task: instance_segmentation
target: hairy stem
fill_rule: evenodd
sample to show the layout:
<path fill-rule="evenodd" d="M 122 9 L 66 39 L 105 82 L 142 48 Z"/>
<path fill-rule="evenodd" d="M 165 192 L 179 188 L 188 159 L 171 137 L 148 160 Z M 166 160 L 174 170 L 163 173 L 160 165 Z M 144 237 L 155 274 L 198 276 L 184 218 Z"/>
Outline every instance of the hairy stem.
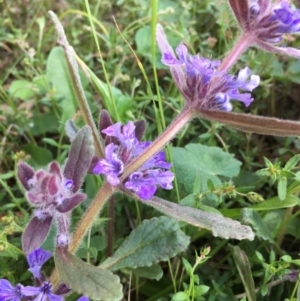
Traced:
<path fill-rule="evenodd" d="M 218 71 L 223 71 L 227 72 L 235 63 L 241 55 L 242 53 L 246 51 L 246 49 L 250 47 L 254 40 L 253 36 L 249 34 L 245 33 L 244 32 L 230 51 L 223 60 L 219 68 L 218 67 Z"/>
<path fill-rule="evenodd" d="M 113 255 L 113 251 L 114 233 L 114 222 L 115 201 L 115 197 L 116 196 L 112 195 L 109 200 L 108 205 L 108 213 L 109 217 L 108 228 L 107 249 L 107 257 L 111 257 Z"/>
<path fill-rule="evenodd" d="M 71 238 L 70 244 L 69 245 L 69 249 L 71 253 L 75 253 L 84 237 L 87 232 L 92 226 L 93 222 L 100 212 L 104 205 L 108 199 L 113 193 L 114 189 L 109 183 L 105 182 L 97 194 L 94 200 L 83 216 Z M 58 284 L 59 278 L 56 268 L 51 275 L 50 282 L 55 286 Z"/>
<path fill-rule="evenodd" d="M 193 109 L 189 108 L 184 108 L 181 112 L 167 128 L 142 154 L 128 165 L 125 170 L 120 180 L 121 182 L 125 179 L 132 173 L 137 170 L 140 166 L 150 159 L 151 157 L 157 153 L 173 139 L 178 132 L 194 117 Z"/>
<path fill-rule="evenodd" d="M 66 58 L 67 64 L 71 78 L 73 87 L 75 92 L 82 116 L 83 116 L 85 123 L 91 127 L 93 135 L 95 148 L 96 152 L 99 157 L 104 157 L 103 149 L 99 134 L 93 119 L 84 91 L 82 87 L 81 82 L 78 71 L 78 66 L 75 58 L 74 51 L 68 43 L 67 39 L 65 35 L 64 30 L 56 15 L 52 11 L 48 11 L 55 25 L 58 36 L 58 43 L 63 47 Z"/>

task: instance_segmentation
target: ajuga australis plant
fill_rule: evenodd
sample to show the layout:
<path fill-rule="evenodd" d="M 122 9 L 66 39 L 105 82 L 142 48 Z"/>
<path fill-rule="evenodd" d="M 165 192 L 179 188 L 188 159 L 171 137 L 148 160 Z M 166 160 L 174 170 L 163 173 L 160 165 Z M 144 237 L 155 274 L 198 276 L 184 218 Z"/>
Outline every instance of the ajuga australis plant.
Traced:
<path fill-rule="evenodd" d="M 18 164 L 18 178 L 25 190 L 25 195 L 29 203 L 33 208 L 33 215 L 22 236 L 23 250 L 27 257 L 35 283 L 34 287 L 13 286 L 6 280 L 0 279 L 0 299 L 4 301 L 35 300 L 45 300 L 58 301 L 63 299 L 62 295 L 72 290 L 94 299 L 109 300 L 121 300 L 123 295 L 119 277 L 111 272 L 124 268 L 132 269 L 143 266 L 149 267 L 161 261 L 165 261 L 186 249 L 189 243 L 189 237 L 181 230 L 177 221 L 183 221 L 189 224 L 209 230 L 213 235 L 226 239 L 253 240 L 255 235 L 251 227 L 217 213 L 180 205 L 154 196 L 158 189 L 172 190 L 175 175 L 171 170 L 172 162 L 167 162 L 166 155 L 163 149 L 179 132 L 188 123 L 195 118 L 202 118 L 221 122 L 242 131 L 281 136 L 300 136 L 300 123 L 246 114 L 233 113 L 232 102 L 239 101 L 248 107 L 254 100 L 251 93 L 260 83 L 260 75 L 252 75 L 249 67 L 245 66 L 235 75 L 230 70 L 243 52 L 253 45 L 265 50 L 296 57 L 300 56 L 300 50 L 280 45 L 283 34 L 300 32 L 300 13 L 291 6 L 288 1 L 250 0 L 228 0 L 241 30 L 239 39 L 222 61 L 206 58 L 201 54 L 191 55 L 184 44 L 180 44 L 174 52 L 167 39 L 162 26 L 157 23 L 156 32 L 157 45 L 161 52 L 161 62 L 169 67 L 174 83 L 185 100 L 182 110 L 167 128 L 153 141 L 141 141 L 147 125 L 144 120 L 130 121 L 125 124 L 113 123 L 107 110 L 102 110 L 100 114 L 99 129 L 96 128 L 80 82 L 77 65 L 73 50 L 68 43 L 62 27 L 55 14 L 50 12 L 58 34 L 58 43 L 63 47 L 76 96 L 86 125 L 79 130 L 72 122 L 67 122 L 66 131 L 72 140 L 68 158 L 64 164 L 60 165 L 56 162 L 50 162 L 48 168 L 36 170 L 23 161 Z M 145 204 L 154 208 L 168 217 L 153 218 L 151 222 L 145 221 L 123 242 L 115 254 L 105 260 L 99 267 L 95 267 L 81 260 L 74 255 L 84 237 L 103 207 L 115 192 L 120 192 Z M 86 199 L 86 195 L 79 190 L 88 172 L 104 178 L 102 186 L 73 233 L 70 232 L 71 215 L 74 208 Z M 41 266 L 50 257 L 49 253 L 40 249 L 48 234 L 53 223 L 56 227 L 55 250 L 54 257 L 56 269 L 48 280 L 41 272 Z"/>

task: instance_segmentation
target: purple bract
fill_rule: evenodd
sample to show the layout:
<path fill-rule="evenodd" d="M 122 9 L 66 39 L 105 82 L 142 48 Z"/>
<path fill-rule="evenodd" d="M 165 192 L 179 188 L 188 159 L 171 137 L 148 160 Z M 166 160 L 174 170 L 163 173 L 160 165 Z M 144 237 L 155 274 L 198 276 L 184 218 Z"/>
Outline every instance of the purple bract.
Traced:
<path fill-rule="evenodd" d="M 121 123 L 117 123 L 108 127 L 101 132 L 110 137 L 114 137 L 114 141 L 106 146 L 105 153 L 105 158 L 99 160 L 93 168 L 93 173 L 106 175 L 107 181 L 111 184 L 115 186 L 120 184 L 120 177 L 122 174 L 126 165 L 127 165 L 141 154 L 145 149 L 151 145 L 151 141 L 140 142 L 136 137 L 136 127 L 134 123 L 130 121 L 125 125 L 121 125 Z M 130 175 L 123 183 L 125 188 L 136 192 L 141 199 L 146 200 L 150 199 L 155 193 L 158 186 L 159 186 L 165 189 L 173 189 L 172 183 L 174 176 L 172 172 L 167 170 L 171 168 L 171 164 L 165 161 L 165 155 L 164 151 L 161 151 L 145 163 L 135 172 Z"/>
<path fill-rule="evenodd" d="M 61 168 L 57 162 L 53 162 L 49 165 L 48 170 L 43 170 L 33 171 L 30 166 L 23 162 L 20 162 L 18 166 L 18 177 L 26 190 L 26 196 L 30 204 L 36 207 L 35 216 L 42 220 L 46 218 L 55 216 L 56 212 L 64 213 L 72 210 L 79 203 L 83 201 L 86 197 L 85 195 L 79 192 L 73 192 L 73 179 L 66 179 L 63 175 Z"/>

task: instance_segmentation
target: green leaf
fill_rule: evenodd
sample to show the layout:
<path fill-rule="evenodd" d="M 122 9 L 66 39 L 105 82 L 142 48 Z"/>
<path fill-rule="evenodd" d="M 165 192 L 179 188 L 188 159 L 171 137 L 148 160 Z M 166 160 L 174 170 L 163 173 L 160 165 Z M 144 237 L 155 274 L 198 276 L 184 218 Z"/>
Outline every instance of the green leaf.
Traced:
<path fill-rule="evenodd" d="M 42 138 L 42 141 L 50 145 L 58 148 L 60 147 L 59 143 L 55 140 L 50 138 Z"/>
<path fill-rule="evenodd" d="M 265 201 L 261 203 L 253 205 L 250 208 L 257 211 L 266 210 L 270 210 L 279 209 L 296 206 L 298 204 L 299 200 L 296 196 L 291 195 L 287 195 L 285 199 L 282 201 L 277 197 L 272 198 Z"/>
<path fill-rule="evenodd" d="M 283 169 L 279 171 L 280 175 L 280 176 L 290 178 L 294 178 L 296 176 L 295 173 L 292 172 L 284 169 Z"/>
<path fill-rule="evenodd" d="M 260 262 L 265 262 L 263 255 L 259 252 L 257 251 L 255 251 L 256 256 Z"/>
<path fill-rule="evenodd" d="M 299 259 L 297 260 L 298 259 L 294 260 L 293 259 L 292 263 L 298 266 L 300 266 L 300 260 Z"/>
<path fill-rule="evenodd" d="M 119 121 L 124 122 L 128 120 L 128 111 L 130 111 L 132 107 L 132 99 L 130 95 L 125 94 L 119 89 L 110 85 L 110 91 L 108 85 L 104 82 L 99 79 L 92 70 L 87 67 L 89 66 L 84 66 L 85 70 L 89 73 L 90 77 L 95 89 L 102 99 L 104 103 L 105 107 L 109 112 L 112 118 L 116 120 L 122 119 Z M 117 110 L 118 116 L 116 116 L 114 106 L 110 94 L 111 90 L 113 100 L 114 99 Z"/>
<path fill-rule="evenodd" d="M 208 190 L 207 181 L 210 180 L 215 185 L 220 185 L 221 182 L 217 176 L 233 177 L 238 175 L 241 163 L 232 157 L 234 156 L 225 152 L 221 148 L 215 147 L 211 147 L 199 144 L 189 144 L 184 148 L 180 148 L 178 147 L 172 148 L 172 155 L 176 174 L 178 178 L 178 182 L 183 185 L 188 192 L 193 193 L 193 183 L 198 176 L 201 180 L 202 184 L 202 190 Z"/>
<path fill-rule="evenodd" d="M 260 291 L 262 296 L 263 296 L 267 295 L 268 291 L 268 288 L 266 284 L 262 284 L 260 287 Z"/>
<path fill-rule="evenodd" d="M 15 171 L 11 171 L 6 173 L 0 174 L 0 179 L 2 180 L 6 180 L 11 178 L 15 176 Z"/>
<path fill-rule="evenodd" d="M 33 118 L 32 117 L 33 125 L 31 129 L 30 127 L 30 132 L 35 136 L 41 135 L 47 133 L 57 133 L 59 120 L 57 118 L 52 110 L 48 112 L 39 113 L 41 112 L 35 112 Z"/>
<path fill-rule="evenodd" d="M 72 83 L 72 81 L 65 56 L 64 51 L 61 47 L 54 47 L 51 51 L 48 57 L 47 62 L 47 69 L 46 74 L 49 81 L 52 85 L 55 90 L 57 97 L 62 99 L 61 104 L 62 109 L 63 107 L 63 113 L 61 123 L 63 124 L 75 114 L 77 108 L 76 97 Z"/>
<path fill-rule="evenodd" d="M 286 198 L 287 188 L 287 178 L 285 177 L 280 177 L 279 179 L 277 188 L 278 192 L 278 196 L 281 201 L 282 201 Z"/>
<path fill-rule="evenodd" d="M 199 209 L 205 211 L 217 213 L 221 214 L 219 213 L 221 212 L 213 207 L 205 205 L 201 203 L 198 196 L 200 195 L 197 193 L 192 193 L 187 196 L 180 201 L 180 204 L 184 206 L 187 206 Z"/>
<path fill-rule="evenodd" d="M 257 171 L 254 173 L 260 177 L 266 177 L 270 175 L 270 173 L 269 169 L 262 169 Z"/>
<path fill-rule="evenodd" d="M 150 220 L 145 220 L 134 230 L 130 234 L 113 256 L 105 260 L 100 266 L 101 268 L 105 269 L 116 270 L 124 268 L 136 268 L 142 266 L 150 266 L 160 261 L 165 261 L 186 249 L 190 240 L 181 230 L 177 221 L 164 216 L 157 218 L 153 218 Z"/>
<path fill-rule="evenodd" d="M 254 240 L 254 234 L 252 230 L 249 226 L 242 225 L 237 221 L 224 217 L 220 214 L 210 212 L 206 212 L 192 208 L 167 201 L 157 197 L 153 197 L 152 199 L 147 201 L 145 204 L 151 206 L 157 210 L 178 220 L 186 222 L 186 223 L 212 231 L 213 235 L 227 239 L 232 238 L 242 240 L 240 239 L 245 239 Z"/>
<path fill-rule="evenodd" d="M 272 238 L 270 234 L 270 232 L 268 228 L 263 221 L 260 216 L 257 212 L 248 208 L 243 208 L 241 211 L 242 220 L 247 224 L 250 224 L 255 230 L 257 236 L 265 240 L 267 240 L 273 244 L 275 244 L 275 242 Z"/>
<path fill-rule="evenodd" d="M 33 82 L 39 90 L 40 94 L 43 95 L 47 93 L 50 89 L 51 88 L 48 80 L 45 74 L 37 76 L 34 79 L 33 77 Z"/>
<path fill-rule="evenodd" d="M 106 239 L 105 238 L 101 236 L 95 235 L 90 238 L 89 247 L 88 247 L 86 242 L 84 241 L 81 243 L 80 248 L 76 253 L 77 257 L 83 258 L 87 258 L 87 254 L 89 253 L 93 256 L 92 257 L 96 259 L 98 255 L 98 252 L 104 249 L 107 245 Z"/>
<path fill-rule="evenodd" d="M 54 259 L 61 281 L 68 285 L 71 289 L 76 291 L 77 293 L 85 295 L 92 299 L 107 301 L 116 301 L 122 299 L 123 295 L 119 277 L 106 270 L 90 265 L 73 255 L 65 248 L 56 248 Z"/>
<path fill-rule="evenodd" d="M 289 159 L 287 163 L 285 164 L 284 169 L 290 170 L 294 168 L 298 163 L 300 159 L 300 154 L 299 154 L 297 155 L 296 155 Z"/>
<path fill-rule="evenodd" d="M 31 82 L 24 80 L 16 80 L 14 81 L 13 81 L 9 88 L 9 93 L 14 96 L 12 97 L 18 98 L 24 101 L 25 101 L 35 96 L 39 91 L 37 87 Z"/>
<path fill-rule="evenodd" d="M 184 266 L 186 273 L 190 276 L 191 276 L 193 271 L 191 270 L 193 270 L 191 265 L 186 259 L 182 257 L 183 266 Z"/>
<path fill-rule="evenodd" d="M 281 261 L 282 260 L 286 262 L 291 263 L 292 261 L 292 257 L 288 255 L 284 255 L 281 257 Z"/>
<path fill-rule="evenodd" d="M 33 144 L 26 144 L 23 149 L 27 154 L 31 155 L 31 157 L 29 161 L 30 165 L 32 162 L 34 165 L 38 165 L 41 166 L 46 165 L 51 161 L 53 160 L 53 156 L 51 152 L 47 149 L 43 148 Z"/>
<path fill-rule="evenodd" d="M 203 295 L 207 293 L 210 289 L 210 287 L 205 285 L 196 285 L 198 286 L 194 286 L 194 292 L 195 298 L 196 300 L 202 296 Z"/>
<path fill-rule="evenodd" d="M 152 266 L 148 267 L 149 266 L 139 267 L 137 268 L 132 270 L 133 273 L 140 277 L 148 278 L 149 279 L 153 279 L 157 280 L 157 281 L 161 279 L 163 275 L 163 271 L 159 264 L 153 264 Z"/>
<path fill-rule="evenodd" d="M 138 52 L 146 57 L 151 58 L 151 39 L 149 39 L 149 36 L 151 36 L 151 26 L 150 28 L 149 24 L 138 29 L 135 34 L 135 38 L 137 49 Z"/>
<path fill-rule="evenodd" d="M 185 292 L 177 292 L 179 293 L 175 293 L 172 297 L 171 301 L 184 301 L 189 299 L 189 297 L 187 293 Z"/>
<path fill-rule="evenodd" d="M 240 249 L 240 247 L 236 246 L 229 245 L 229 249 L 230 248 L 233 255 L 234 260 L 241 278 L 246 292 L 247 298 L 248 301 L 254 301 L 256 300 L 255 287 L 253 279 L 249 261 L 246 254 L 243 250 Z"/>

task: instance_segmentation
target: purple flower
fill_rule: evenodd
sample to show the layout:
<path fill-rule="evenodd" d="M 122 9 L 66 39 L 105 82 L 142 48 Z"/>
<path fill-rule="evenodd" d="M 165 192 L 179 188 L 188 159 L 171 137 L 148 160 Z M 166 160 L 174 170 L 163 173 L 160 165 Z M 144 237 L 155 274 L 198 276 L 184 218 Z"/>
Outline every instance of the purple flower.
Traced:
<path fill-rule="evenodd" d="M 275 45 L 282 41 L 283 34 L 291 34 L 300 32 L 300 10 L 293 8 L 289 1 L 285 0 L 279 0 L 272 2 L 269 0 L 228 0 L 239 24 L 243 30 L 246 38 L 250 39 L 251 43 L 267 51 L 279 53 L 297 57 L 300 57 L 300 51 L 297 49 L 289 47 L 280 47 Z M 244 8 L 248 6 L 248 10 Z"/>
<path fill-rule="evenodd" d="M 283 0 L 273 4 L 268 1 L 264 0 L 262 1 L 252 0 L 249 7 L 250 13 L 249 31 L 252 30 L 257 34 L 257 38 L 262 40 L 268 43 L 279 43 L 282 39 L 282 34 L 293 33 L 299 32 L 300 28 L 300 15 L 299 10 L 293 9 L 287 1 Z"/>
<path fill-rule="evenodd" d="M 228 75 L 225 71 L 218 71 L 221 62 L 201 57 L 198 55 L 189 55 L 186 46 L 182 44 L 177 47 L 176 51 L 177 57 L 168 42 L 162 26 L 158 23 L 156 35 L 157 42 L 162 54 L 162 63 L 170 67 L 171 74 L 177 86 L 184 97 L 188 105 L 192 107 L 206 109 L 216 109 L 226 111 L 231 111 L 232 107 L 230 100 L 237 100 L 243 102 L 247 107 L 253 100 L 250 93 L 242 93 L 242 91 L 250 92 L 259 85 L 260 80 L 258 75 L 251 75 L 250 69 L 247 67 L 241 70 L 237 76 Z"/>
<path fill-rule="evenodd" d="M 32 273 L 35 278 L 41 279 L 42 277 L 41 273 L 41 269 L 43 265 L 46 261 L 52 257 L 51 253 L 50 251 L 46 251 L 40 248 L 35 250 L 34 251 L 27 255 L 27 260 L 29 265 L 29 269 L 28 270 Z"/>
<path fill-rule="evenodd" d="M 124 168 L 124 164 L 122 160 L 119 157 L 119 156 L 118 152 L 121 148 L 113 143 L 111 143 L 107 146 L 106 147 L 105 152 L 106 156 L 105 159 L 100 159 L 95 166 L 93 170 L 93 173 L 98 174 L 105 174 L 107 177 L 108 182 L 115 186 L 119 184 L 119 180 L 118 176 L 123 172 Z"/>
<path fill-rule="evenodd" d="M 130 175 L 128 179 L 125 183 L 125 188 L 132 190 L 137 193 L 139 197 L 145 200 L 150 199 L 155 193 L 157 189 L 157 185 L 165 189 L 173 189 L 172 182 L 174 178 L 174 174 L 169 171 L 165 171 L 165 172 L 155 169 L 145 172 L 135 172 Z"/>
<path fill-rule="evenodd" d="M 17 284 L 16 286 L 11 285 L 11 284 L 8 280 L 4 279 L 0 279 L 0 300 L 3 301 L 20 301 L 23 296 L 22 291 L 23 286 L 21 284 Z"/>
<path fill-rule="evenodd" d="M 63 299 L 63 297 L 55 294 L 52 292 L 52 285 L 50 282 L 46 281 L 39 287 L 27 286 L 22 289 L 22 293 L 26 296 L 31 296 L 29 297 L 35 296 L 37 297 L 33 300 L 36 301 L 62 301 Z"/>
<path fill-rule="evenodd" d="M 105 158 L 100 159 L 95 165 L 93 169 L 93 173 L 106 175 L 107 181 L 114 186 L 121 184 L 119 178 L 122 174 L 126 165 L 139 156 L 145 149 L 151 145 L 151 141 L 140 142 L 136 135 L 136 125 L 131 121 L 124 125 L 117 123 L 106 128 L 102 132 L 109 136 L 114 138 L 114 142 L 107 145 L 105 151 Z M 150 199 L 155 193 L 158 186 L 167 189 L 173 189 L 172 183 L 174 176 L 172 172 L 168 171 L 171 167 L 171 163 L 165 162 L 165 155 L 164 151 L 161 151 L 146 162 L 135 172 L 130 175 L 123 183 L 125 188 L 136 192 L 141 199 L 146 200 Z"/>

